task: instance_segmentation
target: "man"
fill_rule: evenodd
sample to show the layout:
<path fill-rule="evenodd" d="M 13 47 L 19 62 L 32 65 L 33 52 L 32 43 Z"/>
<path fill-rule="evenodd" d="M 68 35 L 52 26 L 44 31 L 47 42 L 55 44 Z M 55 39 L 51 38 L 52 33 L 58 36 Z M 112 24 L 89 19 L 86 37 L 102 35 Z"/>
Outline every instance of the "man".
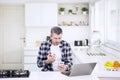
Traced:
<path fill-rule="evenodd" d="M 71 48 L 70 46 L 66 41 L 62 40 L 62 29 L 58 27 L 54 27 L 51 29 L 50 40 L 48 40 L 42 43 L 39 49 L 40 49 L 39 51 L 39 55 L 37 59 L 37 65 L 40 69 L 42 66 L 42 71 L 59 71 L 64 72 L 70 70 L 73 63 L 72 64 L 72 59 L 71 55 L 72 57 Z"/>

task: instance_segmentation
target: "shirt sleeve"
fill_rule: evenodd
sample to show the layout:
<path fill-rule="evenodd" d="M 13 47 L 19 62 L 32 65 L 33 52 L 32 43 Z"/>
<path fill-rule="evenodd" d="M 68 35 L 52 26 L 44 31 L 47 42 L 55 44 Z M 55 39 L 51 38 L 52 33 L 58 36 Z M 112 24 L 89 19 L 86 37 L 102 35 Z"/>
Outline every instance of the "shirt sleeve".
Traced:
<path fill-rule="evenodd" d="M 71 48 L 69 44 L 67 44 L 66 48 L 66 52 L 65 56 L 66 54 L 65 65 L 67 66 L 67 70 L 70 70 L 72 65 L 73 65 L 72 59 L 73 61 L 72 57 L 72 53 Z"/>
<path fill-rule="evenodd" d="M 41 44 L 40 48 L 39 49 L 37 60 L 37 66 L 40 68 L 45 66 L 44 60 L 48 59 L 47 58 L 47 54 L 45 50 L 46 49 L 44 44 Z"/>

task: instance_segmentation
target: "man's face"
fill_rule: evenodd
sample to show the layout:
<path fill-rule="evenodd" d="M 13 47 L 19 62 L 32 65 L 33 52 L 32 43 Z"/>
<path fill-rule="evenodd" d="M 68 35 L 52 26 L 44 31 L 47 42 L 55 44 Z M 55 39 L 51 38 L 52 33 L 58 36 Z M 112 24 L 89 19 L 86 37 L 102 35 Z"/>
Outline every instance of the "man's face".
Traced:
<path fill-rule="evenodd" d="M 62 37 L 62 34 L 59 34 L 59 35 L 55 33 L 52 33 L 51 36 L 52 44 L 55 45 L 59 45 L 60 42 Z"/>

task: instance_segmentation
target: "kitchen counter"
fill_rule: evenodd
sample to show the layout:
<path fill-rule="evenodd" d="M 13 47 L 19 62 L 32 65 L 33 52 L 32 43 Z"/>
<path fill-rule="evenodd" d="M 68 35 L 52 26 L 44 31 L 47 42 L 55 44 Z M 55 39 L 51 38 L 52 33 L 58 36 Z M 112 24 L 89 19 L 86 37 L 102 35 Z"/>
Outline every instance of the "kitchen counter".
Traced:
<path fill-rule="evenodd" d="M 107 71 L 106 69 L 102 68 L 101 68 L 99 63 L 98 62 L 92 73 L 92 75 L 94 75 L 100 77 L 107 77 L 105 78 L 113 77 L 114 78 L 119 77 L 120 80 L 120 71 Z"/>
<path fill-rule="evenodd" d="M 114 56 L 106 52 L 105 52 L 98 48 L 95 48 L 91 50 L 86 49 L 84 50 L 80 50 L 76 51 L 73 53 L 79 61 L 79 62 L 83 63 L 87 63 L 96 62 L 97 63 L 95 68 L 93 72 L 93 75 L 95 75 L 99 77 L 120 77 L 120 71 L 107 71 L 104 66 L 104 63 L 107 61 L 113 61 L 118 59 Z M 91 54 L 88 54 L 89 51 Z M 105 54 L 106 55 L 101 55 L 101 54 Z"/>
<path fill-rule="evenodd" d="M 95 76 L 89 75 L 83 76 L 79 76 L 69 77 L 64 75 L 59 72 L 31 72 L 29 78 L 3 78 L 3 80 L 42 80 L 40 79 L 45 80 L 100 80 Z"/>

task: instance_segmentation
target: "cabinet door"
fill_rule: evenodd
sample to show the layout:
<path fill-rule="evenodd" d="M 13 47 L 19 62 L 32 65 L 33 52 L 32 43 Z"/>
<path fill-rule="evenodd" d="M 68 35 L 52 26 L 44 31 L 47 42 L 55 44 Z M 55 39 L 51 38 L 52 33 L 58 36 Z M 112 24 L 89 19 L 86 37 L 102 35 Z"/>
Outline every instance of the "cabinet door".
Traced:
<path fill-rule="evenodd" d="M 0 69 L 23 69 L 23 40 L 20 39 L 24 36 L 24 8 L 23 6 L 19 6 L 9 5 L 10 6 L 4 5 L 6 6 L 1 6 L 1 10 L 0 15 L 1 27 L 2 25 L 0 32 L 1 33 L 0 38 L 0 60 L 1 64 L 0 67 L 1 65 Z"/>
<path fill-rule="evenodd" d="M 30 26 L 38 26 L 42 24 L 42 19 L 41 18 L 42 12 L 42 8 L 41 10 L 40 4 L 37 4 L 33 3 L 31 4 L 26 4 L 25 7 L 25 24 L 27 27 Z"/>
<path fill-rule="evenodd" d="M 25 5 L 25 23 L 27 27 L 33 26 L 31 27 L 45 26 L 53 26 L 57 25 L 57 4 L 55 3 L 29 3 Z"/>
<path fill-rule="evenodd" d="M 36 50 L 30 49 L 28 50 L 24 50 L 24 69 L 26 69 L 32 71 L 41 71 L 41 68 L 38 67 L 36 63 L 37 61 L 38 51 L 40 50 Z"/>
<path fill-rule="evenodd" d="M 42 10 L 42 22 L 43 22 L 41 26 L 56 26 L 57 24 L 57 4 L 55 3 L 44 3 L 46 4 L 41 4 Z"/>

